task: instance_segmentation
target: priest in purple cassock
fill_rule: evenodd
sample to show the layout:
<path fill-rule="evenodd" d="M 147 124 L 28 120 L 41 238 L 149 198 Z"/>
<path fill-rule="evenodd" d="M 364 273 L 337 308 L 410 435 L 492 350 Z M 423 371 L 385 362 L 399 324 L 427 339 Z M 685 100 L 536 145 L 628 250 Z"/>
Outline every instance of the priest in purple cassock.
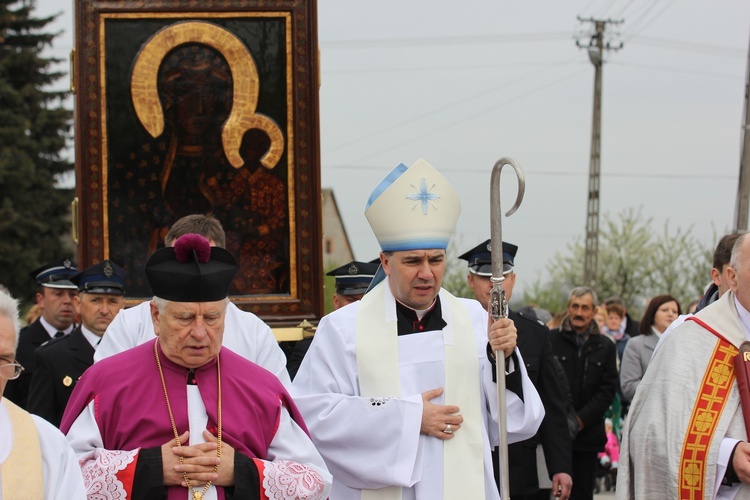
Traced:
<path fill-rule="evenodd" d="M 156 339 L 97 363 L 84 373 L 70 399 L 61 425 L 80 462 L 89 498 L 196 500 L 209 499 L 326 499 L 333 481 L 320 455 L 313 444 L 297 408 L 279 380 L 271 373 L 222 347 L 228 291 L 237 268 L 234 258 L 224 249 L 209 246 L 207 239 L 190 233 L 178 239 L 173 247 L 160 249 L 152 255 L 146 266 L 146 274 L 155 296 L 150 306 Z"/>

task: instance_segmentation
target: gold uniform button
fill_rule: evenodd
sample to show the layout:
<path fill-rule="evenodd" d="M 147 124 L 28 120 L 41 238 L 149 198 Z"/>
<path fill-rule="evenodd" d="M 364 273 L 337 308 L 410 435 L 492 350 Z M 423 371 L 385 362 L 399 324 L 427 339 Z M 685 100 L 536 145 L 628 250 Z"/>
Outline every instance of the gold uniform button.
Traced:
<path fill-rule="evenodd" d="M 66 376 L 63 380 L 63 385 L 67 387 L 69 387 L 71 386 L 73 381 L 71 377 L 70 376 Z"/>

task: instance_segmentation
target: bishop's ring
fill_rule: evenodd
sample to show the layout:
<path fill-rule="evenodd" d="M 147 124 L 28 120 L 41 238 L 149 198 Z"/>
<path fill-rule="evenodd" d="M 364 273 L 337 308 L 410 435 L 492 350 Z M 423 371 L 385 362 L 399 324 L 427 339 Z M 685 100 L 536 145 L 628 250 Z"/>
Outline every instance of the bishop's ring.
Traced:
<path fill-rule="evenodd" d="M 447 425 L 444 431 L 443 432 L 448 434 L 452 434 L 453 432 L 450 424 L 447 424 Z"/>

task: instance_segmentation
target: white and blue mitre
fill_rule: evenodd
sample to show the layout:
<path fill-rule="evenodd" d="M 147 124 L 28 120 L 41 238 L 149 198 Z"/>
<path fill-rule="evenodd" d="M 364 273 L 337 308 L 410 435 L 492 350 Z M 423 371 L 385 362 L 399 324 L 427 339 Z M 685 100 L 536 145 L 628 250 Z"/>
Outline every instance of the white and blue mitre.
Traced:
<path fill-rule="evenodd" d="M 421 249 L 447 249 L 460 212 L 460 203 L 454 188 L 436 169 L 423 159 L 419 159 L 410 168 L 401 163 L 389 173 L 374 190 L 369 199 L 365 211 L 365 215 L 383 251 L 401 251 Z"/>

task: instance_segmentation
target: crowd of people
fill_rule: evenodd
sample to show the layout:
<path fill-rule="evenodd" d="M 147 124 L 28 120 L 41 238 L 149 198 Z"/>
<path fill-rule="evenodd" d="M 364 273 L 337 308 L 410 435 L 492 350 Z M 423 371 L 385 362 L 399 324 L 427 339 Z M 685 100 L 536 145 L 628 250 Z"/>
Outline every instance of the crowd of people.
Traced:
<path fill-rule="evenodd" d="M 108 259 L 80 271 L 69 258 L 48 264 L 30 273 L 39 286 L 35 299 L 39 316 L 20 330 L 18 303 L 5 288 L 0 289 L 0 498 L 265 499 L 499 499 L 505 486 L 513 499 L 590 499 L 601 489 L 616 489 L 618 498 L 750 498 L 750 453 L 735 360 L 740 344 L 750 336 L 750 238 L 735 234 L 722 237 L 715 251 L 710 287 L 685 316 L 677 299 L 667 293 L 650 298 L 639 323 L 634 320 L 620 296 L 600 301 L 594 289 L 580 285 L 569 290 L 567 306 L 557 317 L 533 307 L 506 308 L 518 280 L 514 267 L 519 247 L 502 242 L 502 276 L 493 276 L 491 239 L 463 253 L 473 298 L 457 298 L 442 287 L 447 249 L 461 206 L 451 184 L 424 159 L 409 166 L 399 165 L 374 189 L 364 212 L 382 250 L 378 261 L 349 263 L 328 273 L 335 277 L 334 311 L 321 318 L 313 338 L 298 342 L 288 360 L 263 320 L 235 306 L 228 298 L 239 265 L 227 250 L 224 229 L 211 215 L 188 215 L 176 222 L 165 236 L 165 247 L 146 257 L 143 270 L 154 299 L 126 309 L 126 270 Z M 499 320 L 489 317 L 499 286 L 503 300 Z M 504 433 L 508 436 L 507 477 L 498 446 Z M 497 394 L 498 376 L 504 377 L 505 394 Z"/>

